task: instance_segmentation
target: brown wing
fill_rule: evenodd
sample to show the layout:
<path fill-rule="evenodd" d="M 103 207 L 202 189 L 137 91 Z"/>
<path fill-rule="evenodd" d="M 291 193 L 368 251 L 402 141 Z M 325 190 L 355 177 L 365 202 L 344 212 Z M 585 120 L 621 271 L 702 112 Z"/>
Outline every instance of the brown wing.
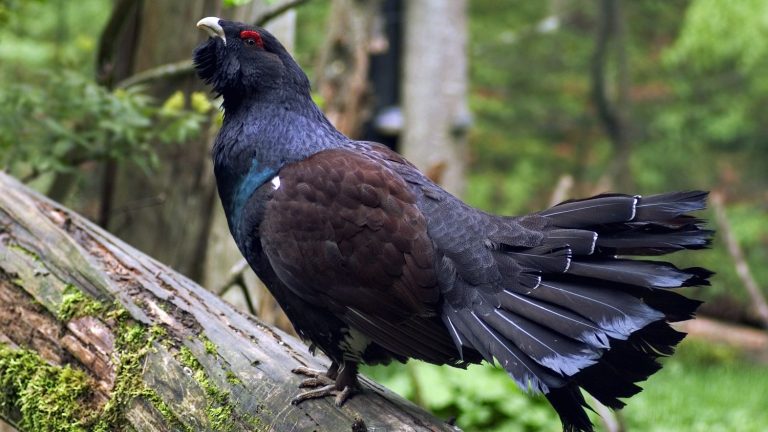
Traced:
<path fill-rule="evenodd" d="M 433 244 L 427 234 L 426 222 L 405 182 L 396 173 L 367 156 L 347 150 L 326 150 L 302 161 L 284 166 L 272 186 L 276 188 L 268 204 L 260 231 L 263 246 L 276 273 L 294 293 L 309 302 L 342 315 L 353 309 L 367 315 L 396 321 L 416 316 L 433 316 L 439 296 L 435 272 L 435 254 Z"/>

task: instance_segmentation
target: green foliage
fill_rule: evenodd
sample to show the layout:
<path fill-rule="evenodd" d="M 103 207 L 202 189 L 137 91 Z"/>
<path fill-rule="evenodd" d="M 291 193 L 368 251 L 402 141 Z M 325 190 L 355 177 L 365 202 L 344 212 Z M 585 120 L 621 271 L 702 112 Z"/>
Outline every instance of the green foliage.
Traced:
<path fill-rule="evenodd" d="M 590 111 L 588 66 L 593 43 L 592 38 L 595 10 L 592 2 L 574 1 L 564 5 L 558 26 L 549 29 L 541 24 L 551 13 L 547 2 L 512 1 L 499 9 L 498 3 L 490 0 L 477 0 L 470 3 L 470 105 L 477 122 L 470 135 L 470 149 L 472 157 L 469 201 L 487 210 L 511 214 L 530 211 L 547 205 L 551 191 L 560 176 L 566 173 L 575 175 L 582 182 L 593 181 L 599 177 L 610 155 L 605 152 L 607 141 L 600 135 L 595 117 Z M 473 182 L 481 182 L 483 195 L 475 196 Z"/>
<path fill-rule="evenodd" d="M 761 0 L 746 0 L 735 2 L 724 0 L 694 0 L 686 11 L 685 22 L 673 49 L 666 53 L 670 61 L 680 64 L 684 63 L 691 67 L 704 71 L 721 69 L 724 64 L 728 64 L 745 73 L 749 72 L 757 68 L 762 69 L 768 60 L 768 22 L 764 18 L 768 12 L 768 3 Z"/>
<path fill-rule="evenodd" d="M 152 145 L 156 142 L 167 143 L 184 141 L 199 131 L 206 115 L 183 109 L 184 96 L 180 93 L 173 95 L 166 103 L 159 107 L 137 87 L 110 91 L 77 73 L 63 72 L 44 79 L 45 84 L 37 86 L 25 83 L 12 84 L 0 89 L 0 166 L 21 177 L 33 177 L 41 173 L 71 171 L 84 162 L 113 159 L 133 162 L 145 170 L 157 165 Z"/>
<path fill-rule="evenodd" d="M 76 71 L 84 75 L 92 74 L 96 48 L 100 31 L 109 14 L 111 5 L 103 0 L 81 0 L 77 2 L 42 0 L 0 0 L 0 81 L 27 81 L 30 72 L 50 71 L 54 74 L 60 67 Z"/>
<path fill-rule="evenodd" d="M 764 408 L 765 399 L 764 392 L 768 385 L 768 374 L 765 366 L 754 364 L 741 352 L 730 347 L 697 341 L 685 340 L 674 356 L 664 361 L 664 368 L 642 385 L 643 391 L 631 399 L 627 407 L 621 413 L 630 431 L 725 431 L 736 430 L 750 432 L 762 431 L 768 422 L 768 413 Z M 466 431 L 498 431 L 525 432 L 559 430 L 560 424 L 555 413 L 541 396 L 534 397 L 524 394 L 502 370 L 488 365 L 472 366 L 466 371 L 445 366 L 440 367 L 420 362 L 410 362 L 406 365 L 399 364 L 383 367 L 366 367 L 362 372 L 394 391 L 427 408 L 441 418 L 455 418 L 457 425 Z M 591 420 L 602 430 L 599 418 L 590 413 Z"/>
<path fill-rule="evenodd" d="M 19 8 L 21 4 L 21 0 L 0 0 L 0 24 L 7 24 L 11 19 L 15 11 Z M 45 0 L 35 0 L 38 2 L 41 2 Z M 26 1 L 29 2 L 29 0 Z"/>
<path fill-rule="evenodd" d="M 667 361 L 663 369 L 643 385 L 644 391 L 634 397 L 623 411 L 629 430 L 656 432 L 689 431 L 696 432 L 725 431 L 763 432 L 768 421 L 768 413 L 765 409 L 765 390 L 768 386 L 768 372 L 765 366 L 752 363 L 741 353 L 731 348 L 697 341 L 685 340 L 675 356 Z"/>
<path fill-rule="evenodd" d="M 0 3 L 0 11 L 6 10 L 7 25 L 0 27 L 0 148 L 0 167 L 27 181 L 46 173 L 75 172 L 80 165 L 93 161 L 115 160 L 130 162 L 147 171 L 157 166 L 154 145 L 185 142 L 198 134 L 212 107 L 203 93 L 192 95 L 191 102 L 180 92 L 173 95 L 165 102 L 152 100 L 139 86 L 111 91 L 97 84 L 92 77 L 94 52 L 101 27 L 109 13 L 110 4 L 95 0 L 79 1 L 76 14 L 69 2 L 22 2 L 7 0 Z"/>
<path fill-rule="evenodd" d="M 466 431 L 521 431 L 531 432 L 545 430 L 558 430 L 560 423 L 557 417 L 543 397 L 530 397 L 518 389 L 513 381 L 503 370 L 489 365 L 471 366 L 466 370 L 438 366 L 416 361 L 412 361 L 405 365 L 398 364 L 385 367 L 366 367 L 362 372 L 389 388 L 425 407 L 443 419 L 456 418 L 456 424 Z"/>
<path fill-rule="evenodd" d="M 296 9 L 297 13 L 297 21 L 296 28 L 300 29 L 296 35 L 296 49 L 294 55 L 296 59 L 311 79 L 314 75 L 314 66 L 317 62 L 324 39 L 322 36 L 327 30 L 328 20 L 330 2 L 315 1 L 311 1 L 306 4 Z M 313 93 L 313 98 L 318 105 L 322 107 L 325 101 L 318 95 Z"/>
<path fill-rule="evenodd" d="M 231 7 L 247 4 L 253 1 L 254 0 L 224 0 L 223 2 L 224 6 Z"/>
<path fill-rule="evenodd" d="M 768 131 L 768 115 L 763 108 L 768 101 L 768 80 L 764 72 L 768 66 L 768 23 L 763 17 L 768 13 L 768 4 L 759 0 L 732 2 L 717 0 L 695 0 L 689 7 L 678 39 L 664 54 L 665 65 L 674 76 L 669 82 L 677 98 L 653 126 L 659 133 L 667 135 L 672 145 L 681 146 L 691 154 L 691 142 L 706 145 L 696 160 L 706 163 L 705 170 L 719 175 L 719 181 L 730 181 L 723 176 L 735 170 L 741 177 L 737 179 L 738 185 L 748 191 L 764 189 L 765 169 L 768 159 L 763 138 Z M 702 160 L 708 156 L 708 162 Z"/>

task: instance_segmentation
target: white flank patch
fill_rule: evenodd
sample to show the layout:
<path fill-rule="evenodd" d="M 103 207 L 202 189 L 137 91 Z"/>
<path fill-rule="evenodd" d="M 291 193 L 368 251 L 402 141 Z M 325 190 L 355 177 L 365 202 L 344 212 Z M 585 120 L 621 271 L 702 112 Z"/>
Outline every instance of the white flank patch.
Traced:
<path fill-rule="evenodd" d="M 273 189 L 276 190 L 280 187 L 281 182 L 280 181 L 279 176 L 276 176 L 272 178 L 271 182 L 273 186 Z"/>

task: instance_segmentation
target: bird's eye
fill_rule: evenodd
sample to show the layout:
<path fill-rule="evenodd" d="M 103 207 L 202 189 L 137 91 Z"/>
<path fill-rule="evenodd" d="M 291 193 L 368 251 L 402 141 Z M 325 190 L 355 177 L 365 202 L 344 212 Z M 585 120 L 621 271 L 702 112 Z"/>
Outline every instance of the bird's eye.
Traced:
<path fill-rule="evenodd" d="M 263 49 L 264 48 L 264 44 L 263 40 L 261 36 L 258 32 L 249 30 L 245 30 L 240 33 L 240 37 L 243 43 L 249 46 L 257 46 Z"/>

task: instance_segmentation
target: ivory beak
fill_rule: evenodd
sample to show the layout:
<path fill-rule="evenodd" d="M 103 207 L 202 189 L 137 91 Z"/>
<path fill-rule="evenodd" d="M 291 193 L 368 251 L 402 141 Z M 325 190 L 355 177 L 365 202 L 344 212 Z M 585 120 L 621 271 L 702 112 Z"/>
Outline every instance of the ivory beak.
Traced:
<path fill-rule="evenodd" d="M 200 29 L 205 31 L 212 37 L 218 37 L 222 39 L 226 46 L 226 39 L 223 27 L 219 23 L 220 19 L 217 17 L 206 17 L 197 22 L 196 26 Z"/>

